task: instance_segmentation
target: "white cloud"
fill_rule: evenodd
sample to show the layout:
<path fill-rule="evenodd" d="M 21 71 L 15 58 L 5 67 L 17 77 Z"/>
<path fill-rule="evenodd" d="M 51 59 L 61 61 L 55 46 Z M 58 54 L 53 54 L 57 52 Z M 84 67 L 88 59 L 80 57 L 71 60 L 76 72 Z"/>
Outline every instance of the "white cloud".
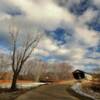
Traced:
<path fill-rule="evenodd" d="M 84 49 L 80 48 L 76 48 L 72 50 L 73 56 L 71 57 L 75 60 L 79 60 L 78 61 L 83 58 L 85 53 Z"/>
<path fill-rule="evenodd" d="M 4 20 L 3 21 L 6 19 L 10 19 L 11 17 L 11 16 L 5 13 L 0 13 L 0 21 Z"/>
<path fill-rule="evenodd" d="M 69 49 L 65 48 L 59 48 L 57 52 L 57 54 L 62 55 L 66 55 L 71 51 Z"/>
<path fill-rule="evenodd" d="M 95 20 L 93 19 L 97 16 L 98 12 L 99 11 L 95 11 L 91 8 L 87 9 L 83 14 L 84 15 L 79 16 L 79 18 L 78 19 L 80 24 L 84 24 L 88 22 L 91 22 L 93 20 Z"/>
<path fill-rule="evenodd" d="M 51 55 L 60 56 L 64 55 L 63 56 L 67 55 L 70 51 L 68 48 L 63 47 L 59 47 L 57 44 L 52 38 L 44 36 L 40 41 L 40 42 L 37 49 L 36 49 L 34 53 L 38 55 L 38 54 L 44 56 L 50 56 Z"/>
<path fill-rule="evenodd" d="M 39 48 L 41 48 L 49 51 L 52 52 L 58 49 L 58 45 L 57 47 L 56 42 L 54 42 L 52 38 L 44 36 L 40 41 L 39 46 Z"/>
<path fill-rule="evenodd" d="M 43 56 L 49 56 L 49 52 L 47 50 L 43 50 L 41 47 L 41 49 L 37 48 L 35 49 L 33 54 Z"/>
<path fill-rule="evenodd" d="M 60 26 L 61 23 L 72 23 L 74 19 L 74 16 L 67 10 L 66 10 L 63 8 L 59 6 L 52 0 L 45 1 L 43 0 L 38 0 L 38 2 L 35 1 L 37 0 L 8 0 L 8 3 L 12 3 L 12 5 L 14 5 L 18 7 L 22 11 L 26 14 L 27 18 L 31 20 L 32 22 L 33 20 L 33 23 L 37 24 L 44 28 L 49 29 L 54 29 Z"/>
<path fill-rule="evenodd" d="M 55 58 L 52 58 L 51 61 L 56 61 L 57 57 L 63 57 L 63 61 L 65 59 L 66 62 L 69 62 L 77 67 L 83 66 L 82 62 L 88 60 L 85 56 L 84 58 L 86 48 L 90 47 L 91 46 L 95 46 L 98 44 L 99 38 L 100 37 L 98 32 L 89 29 L 86 24 L 87 22 L 91 22 L 97 15 L 98 12 L 93 10 L 94 9 L 88 9 L 79 17 L 75 15 L 73 15 L 70 11 L 69 13 L 68 7 L 72 6 L 74 3 L 79 4 L 80 2 L 80 0 L 0 0 L 0 32 L 8 32 L 8 26 L 11 21 L 7 19 L 11 19 L 11 15 L 7 13 L 7 11 L 14 8 L 16 12 L 18 10 L 22 12 L 22 14 L 18 16 L 14 16 L 14 19 L 18 27 L 26 33 L 27 32 L 33 32 L 35 28 L 40 29 L 39 31 L 50 30 L 54 30 L 59 27 L 63 27 L 66 28 L 67 26 L 74 30 L 76 32 L 71 33 L 73 36 L 74 37 L 72 41 L 67 43 L 60 47 L 59 46 L 54 39 L 48 36 L 44 33 L 38 46 L 33 53 L 41 56 L 47 56 L 54 55 L 55 57 Z M 95 5 L 99 4 L 99 0 L 94 0 Z M 80 42 L 82 42 L 87 46 L 80 45 Z M 58 5 L 58 3 L 61 4 L 62 2 L 62 6 L 60 5 Z M 84 61 L 85 58 L 86 60 Z"/>
<path fill-rule="evenodd" d="M 74 30 L 76 30 L 76 35 L 77 39 L 81 40 L 82 41 L 87 45 L 90 46 L 94 46 L 98 44 L 99 40 L 98 33 L 99 35 L 99 33 L 92 30 L 90 30 L 87 28 L 83 26 L 84 27 L 78 27 Z"/>
<path fill-rule="evenodd" d="M 96 6 L 100 7 L 100 0 L 93 0 L 93 2 Z"/>

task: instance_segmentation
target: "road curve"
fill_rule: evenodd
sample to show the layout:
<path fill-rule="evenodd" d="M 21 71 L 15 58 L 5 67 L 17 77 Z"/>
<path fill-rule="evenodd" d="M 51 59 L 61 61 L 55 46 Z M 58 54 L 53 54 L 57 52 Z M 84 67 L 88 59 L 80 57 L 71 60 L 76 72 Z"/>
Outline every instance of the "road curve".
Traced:
<path fill-rule="evenodd" d="M 67 85 L 61 85 L 55 84 L 53 85 L 47 85 L 41 86 L 35 89 L 33 89 L 25 94 L 22 95 L 15 100 L 81 100 L 76 97 L 72 95 L 68 92 L 69 86 Z"/>

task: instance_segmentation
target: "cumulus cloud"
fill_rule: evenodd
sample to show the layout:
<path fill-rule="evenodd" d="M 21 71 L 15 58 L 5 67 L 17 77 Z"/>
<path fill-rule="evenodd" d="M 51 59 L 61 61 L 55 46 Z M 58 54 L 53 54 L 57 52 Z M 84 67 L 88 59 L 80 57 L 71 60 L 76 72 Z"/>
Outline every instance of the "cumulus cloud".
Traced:
<path fill-rule="evenodd" d="M 93 3 L 98 7 L 100 7 L 100 0 L 93 0 Z"/>
<path fill-rule="evenodd" d="M 53 55 L 64 55 L 68 53 L 70 51 L 68 49 L 63 47 L 59 47 L 56 42 L 57 41 L 52 40 L 54 39 L 49 37 L 44 36 L 40 41 L 40 42 L 37 49 L 35 50 L 35 54 L 39 54 L 43 56 L 47 56 L 48 54 L 48 56 Z"/>
<path fill-rule="evenodd" d="M 54 29 L 58 27 L 59 27 L 62 22 L 70 23 L 74 20 L 74 16 L 67 10 L 66 10 L 59 6 L 52 0 L 44 1 L 46 0 L 37 0 L 39 1 L 33 0 L 8 0 L 8 3 L 12 3 L 10 4 L 17 6 L 15 7 L 21 8 L 19 9 L 25 13 L 27 18 L 34 22 L 34 23 L 39 25 L 44 28 L 49 29 Z"/>
<path fill-rule="evenodd" d="M 10 19 L 11 17 L 11 16 L 5 13 L 0 13 L 0 21 L 7 19 Z"/>
<path fill-rule="evenodd" d="M 98 33 L 92 30 L 87 29 L 89 28 L 81 27 L 77 27 L 76 30 L 76 36 L 79 38 L 76 38 L 81 40 L 79 41 L 83 41 L 86 45 L 92 46 L 97 45 L 99 40 Z"/>
<path fill-rule="evenodd" d="M 93 20 L 95 20 L 93 19 L 97 16 L 98 12 L 99 11 L 95 11 L 91 8 L 87 9 L 83 14 L 84 15 L 79 16 L 79 18 L 78 19 L 81 24 L 86 24 L 84 23 L 91 22 Z"/>
<path fill-rule="evenodd" d="M 100 36 L 99 33 L 92 29 L 91 30 L 87 24 L 87 23 L 93 21 L 96 17 L 98 15 L 98 11 L 97 11 L 92 8 L 88 8 L 83 14 L 79 16 L 75 15 L 69 11 L 69 7 L 72 6 L 74 5 L 72 4 L 77 4 L 77 6 L 80 2 L 80 0 L 0 0 L 0 34 L 7 33 L 8 31 L 8 27 L 10 22 L 11 23 L 13 18 L 18 28 L 20 28 L 24 33 L 33 32 L 37 33 L 34 29 L 38 29 L 41 34 L 43 35 L 37 48 L 35 49 L 34 54 L 42 57 L 52 57 L 47 61 L 55 61 L 59 59 L 72 64 L 76 67 L 79 68 L 79 66 L 83 66 L 82 67 L 87 63 L 87 64 L 90 63 L 90 59 L 87 59 L 86 55 L 85 57 L 86 51 L 86 49 L 90 47 L 94 47 L 98 45 L 99 43 Z M 44 30 L 55 30 L 60 27 L 65 29 L 65 33 L 59 33 L 58 35 L 61 36 L 59 34 L 63 34 L 66 41 L 65 43 L 59 46 L 58 44 L 59 40 L 60 39 L 56 40 L 53 37 L 53 35 L 49 36 L 48 37 Z M 93 0 L 93 3 L 98 6 L 99 2 L 99 0 Z M 68 38 L 68 33 L 72 34 L 70 36 L 71 39 Z M 91 58 L 91 62 L 92 60 L 94 63 L 98 63 L 96 62 Z M 71 31 L 67 29 L 70 27 Z"/>
<path fill-rule="evenodd" d="M 83 58 L 85 53 L 83 49 L 81 48 L 75 48 L 73 51 L 72 49 L 73 57 L 72 57 L 75 61 L 75 59 L 79 60 Z"/>

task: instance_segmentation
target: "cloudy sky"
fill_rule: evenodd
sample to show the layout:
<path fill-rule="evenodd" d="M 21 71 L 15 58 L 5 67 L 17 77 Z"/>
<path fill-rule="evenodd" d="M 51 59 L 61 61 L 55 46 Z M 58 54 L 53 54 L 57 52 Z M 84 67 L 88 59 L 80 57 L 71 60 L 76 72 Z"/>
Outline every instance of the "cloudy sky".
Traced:
<path fill-rule="evenodd" d="M 71 64 L 76 68 L 95 69 L 95 66 L 96 67 L 100 68 L 100 0 L 0 0 L 0 52 L 4 51 L 8 52 L 9 45 L 9 41 L 8 36 L 9 29 L 8 27 L 12 20 L 13 19 L 22 32 L 33 32 L 33 35 L 36 34 L 35 29 L 41 34 L 41 38 L 40 42 L 34 52 L 33 55 L 34 56 L 48 62 L 66 62 Z"/>

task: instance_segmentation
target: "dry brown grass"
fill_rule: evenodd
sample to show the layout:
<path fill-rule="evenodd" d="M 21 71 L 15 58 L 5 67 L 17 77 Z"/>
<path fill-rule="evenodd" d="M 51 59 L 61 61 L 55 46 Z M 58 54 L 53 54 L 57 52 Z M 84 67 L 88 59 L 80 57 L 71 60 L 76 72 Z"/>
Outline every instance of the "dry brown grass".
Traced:
<path fill-rule="evenodd" d="M 17 80 L 17 83 L 30 83 L 34 81 L 28 80 Z M 12 80 L 0 80 L 0 84 L 7 84 L 12 82 Z"/>

